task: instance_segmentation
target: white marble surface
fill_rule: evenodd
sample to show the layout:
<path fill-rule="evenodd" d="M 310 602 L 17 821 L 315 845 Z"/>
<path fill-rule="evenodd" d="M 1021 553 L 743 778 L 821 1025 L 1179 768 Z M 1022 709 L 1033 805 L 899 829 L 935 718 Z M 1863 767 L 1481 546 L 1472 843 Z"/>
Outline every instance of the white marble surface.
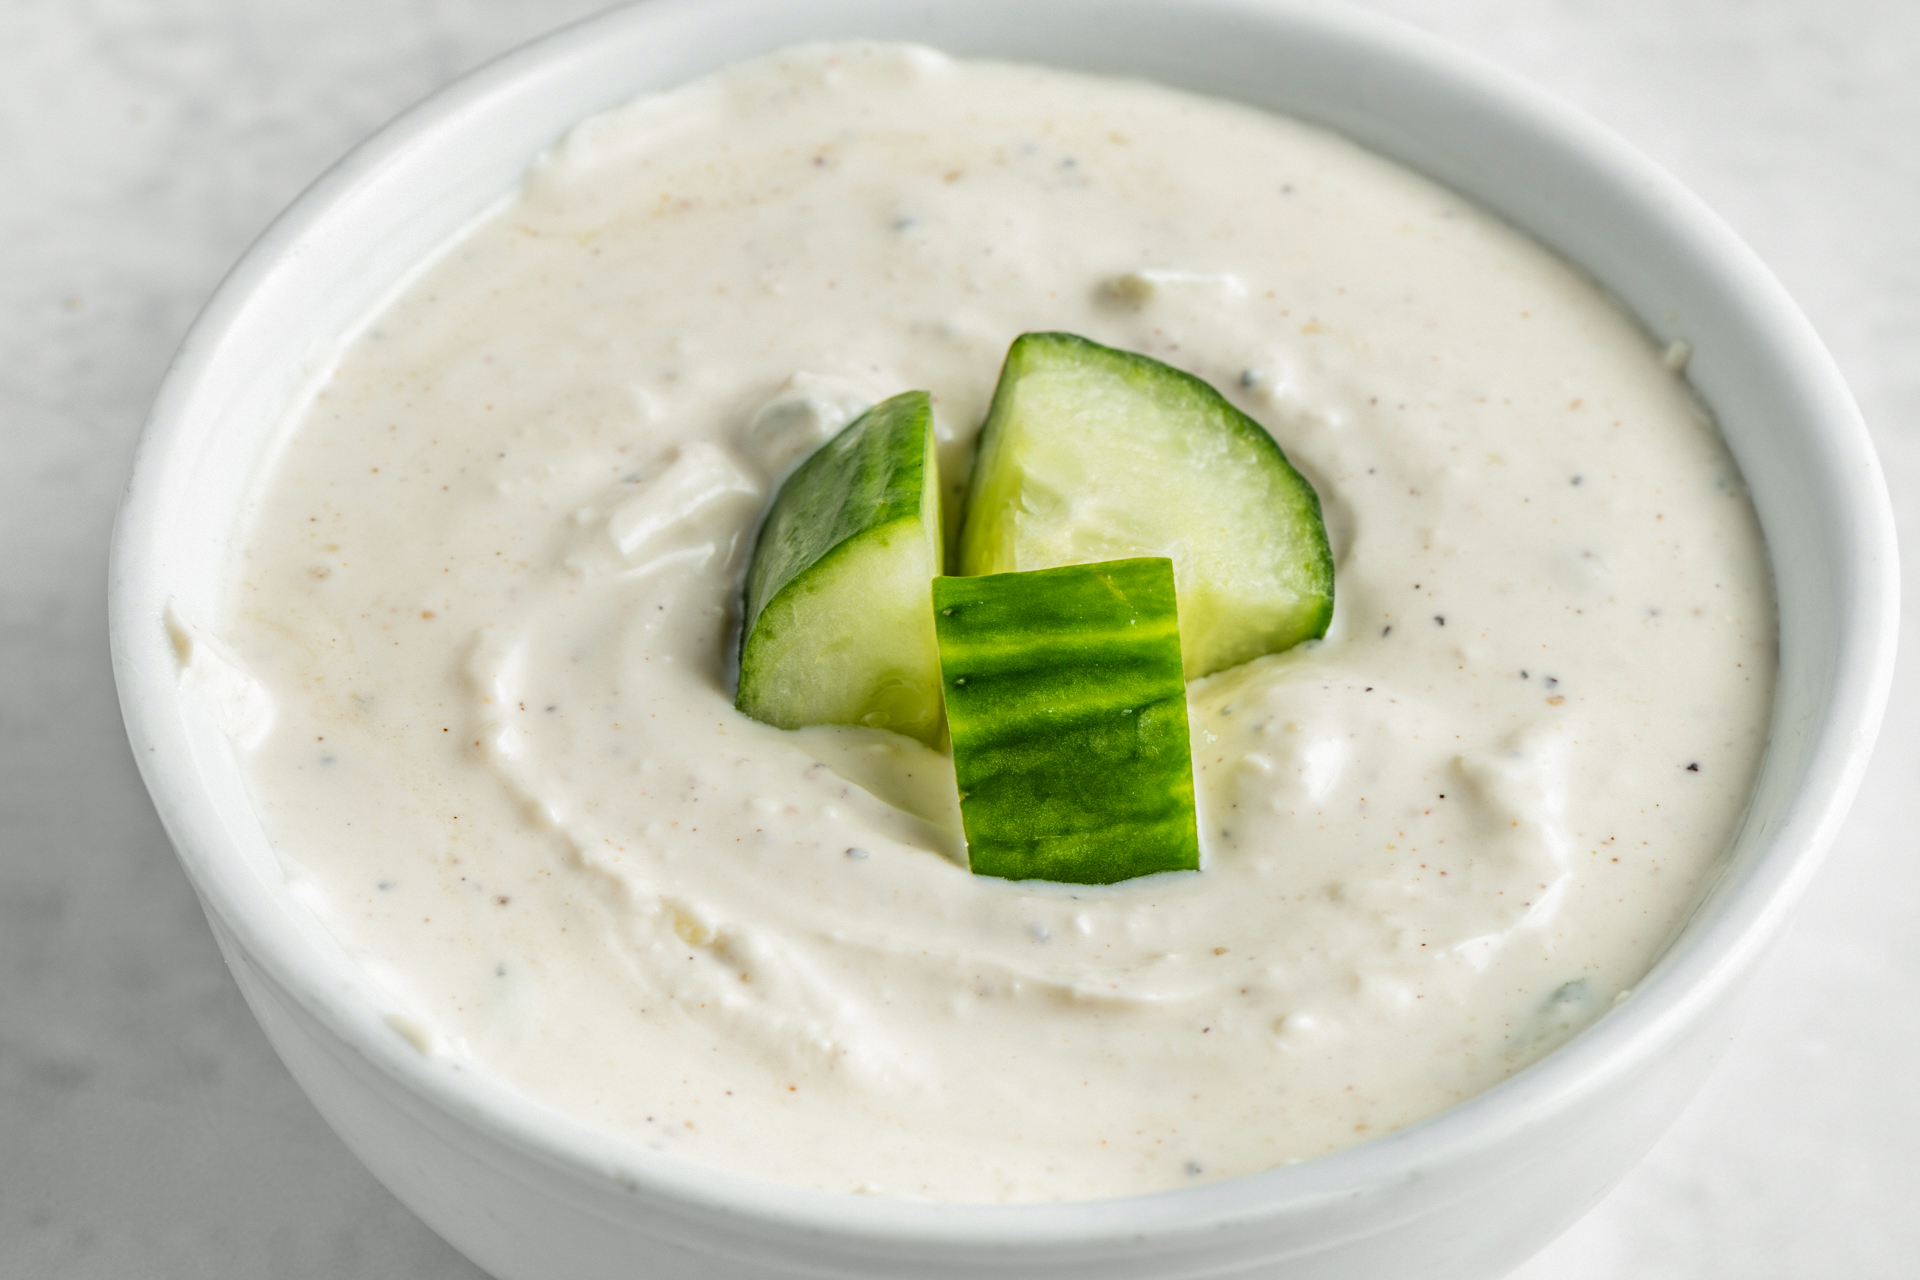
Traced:
<path fill-rule="evenodd" d="M 224 970 L 130 763 L 108 674 L 102 586 L 109 523 L 146 405 L 192 315 L 245 244 L 331 159 L 410 102 L 492 55 L 598 5 L 576 0 L 0 0 L 0 548 L 0 1276 L 476 1279 L 480 1274 L 397 1205 L 330 1135 L 270 1052 Z M 1670 167 L 1730 220 L 1784 279 L 1835 351 L 1875 431 L 1902 521 L 1911 599 L 1920 546 L 1920 6 L 1902 0 L 1367 0 L 1556 88 Z M 1794 935 L 1765 975 L 1761 1012 L 1694 1107 L 1640 1168 L 1584 1220 L 1518 1274 L 1520 1280 L 1910 1276 L 1920 1268 L 1920 1089 L 1916 1089 L 1920 863 L 1902 806 L 1920 775 L 1920 627 L 1909 603 L 1905 662 L 1874 772 Z"/>

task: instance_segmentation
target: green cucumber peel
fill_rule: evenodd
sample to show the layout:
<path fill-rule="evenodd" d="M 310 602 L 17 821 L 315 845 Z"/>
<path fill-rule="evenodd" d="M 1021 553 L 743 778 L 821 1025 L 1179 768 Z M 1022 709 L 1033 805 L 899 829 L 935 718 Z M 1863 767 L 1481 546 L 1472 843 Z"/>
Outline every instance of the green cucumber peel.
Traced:
<path fill-rule="evenodd" d="M 783 483 L 760 530 L 745 584 L 737 707 L 748 716 L 784 728 L 831 724 L 865 725 L 899 732 L 938 747 L 942 731 L 938 655 L 930 608 L 931 583 L 942 567 L 939 491 L 930 396 L 913 390 L 877 404 L 809 456 Z"/>
<path fill-rule="evenodd" d="M 1166 558 L 1144 558 L 995 575 L 937 578 L 932 593 L 949 731 L 971 868 L 978 875 L 1101 885 L 1164 871 L 1197 869 L 1200 861 L 1179 622 L 1172 563 Z"/>

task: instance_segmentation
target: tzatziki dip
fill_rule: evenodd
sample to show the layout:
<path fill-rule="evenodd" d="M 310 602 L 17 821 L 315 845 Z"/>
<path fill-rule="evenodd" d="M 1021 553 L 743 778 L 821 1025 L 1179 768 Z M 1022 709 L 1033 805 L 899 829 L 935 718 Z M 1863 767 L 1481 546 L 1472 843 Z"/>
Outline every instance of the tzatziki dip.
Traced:
<path fill-rule="evenodd" d="M 1680 366 L 1581 271 L 1457 195 L 1321 129 L 1149 84 L 945 57 L 915 46 L 804 46 L 583 121 L 343 343 L 261 477 L 234 540 L 227 613 L 186 671 L 233 707 L 257 808 L 302 896 L 383 990 L 396 1036 L 494 1075 L 563 1113 L 680 1158 L 807 1187 L 964 1202 L 1087 1199 L 1178 1187 L 1304 1160 L 1389 1133 L 1500 1083 L 1627 998 L 1700 899 L 1745 809 L 1771 710 L 1776 632 L 1766 553 L 1739 474 Z M 793 465 L 870 405 L 909 388 L 930 391 L 950 530 L 1003 355 L 1023 331 L 1066 331 L 1193 372 L 1268 429 L 1320 495 L 1337 574 L 1328 634 L 1187 685 L 1202 866 L 1098 887 L 971 875 L 948 754 L 874 727 L 771 728 L 734 710 L 742 583 L 759 520 Z"/>

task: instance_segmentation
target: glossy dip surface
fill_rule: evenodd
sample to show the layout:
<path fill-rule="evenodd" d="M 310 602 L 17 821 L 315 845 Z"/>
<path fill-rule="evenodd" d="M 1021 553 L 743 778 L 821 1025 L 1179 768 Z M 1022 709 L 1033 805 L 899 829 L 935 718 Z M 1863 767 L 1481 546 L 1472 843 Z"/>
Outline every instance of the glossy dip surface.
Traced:
<path fill-rule="evenodd" d="M 1580 273 L 1455 195 L 1319 129 L 1155 87 L 883 46 L 820 46 L 769 57 L 580 125 L 347 343 L 267 474 L 236 540 L 221 642 L 180 646 L 246 751 L 258 805 L 304 898 L 384 985 L 394 1028 L 426 1053 L 463 1056 L 570 1114 L 689 1159 L 808 1186 L 959 1201 L 1115 1196 L 1234 1175 L 1343 1148 L 1429 1115 L 1525 1067 L 1629 992 L 1702 894 L 1745 806 L 1770 714 L 1775 626 L 1763 544 L 1735 467 L 1666 355 Z M 1326 639 L 1189 685 L 1204 870 L 1094 888 L 999 881 L 967 873 L 947 757 L 877 729 L 773 730 L 732 709 L 738 594 L 756 523 L 787 468 L 866 404 L 910 387 L 931 390 L 949 493 L 957 493 L 1007 344 L 1029 329 L 1067 329 L 1204 376 L 1269 429 L 1322 496 L 1337 563 L 1335 619 Z"/>

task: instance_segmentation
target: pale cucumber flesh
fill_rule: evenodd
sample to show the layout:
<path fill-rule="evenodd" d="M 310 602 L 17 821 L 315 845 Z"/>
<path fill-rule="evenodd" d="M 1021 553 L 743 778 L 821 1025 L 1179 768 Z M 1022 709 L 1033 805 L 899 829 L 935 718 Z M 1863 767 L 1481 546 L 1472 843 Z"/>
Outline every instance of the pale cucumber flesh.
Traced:
<path fill-rule="evenodd" d="M 762 527 L 747 575 L 737 707 L 756 719 L 784 728 L 851 723 L 896 731 L 936 746 L 942 734 L 937 644 L 931 612 L 931 582 L 941 569 L 939 495 L 929 397 L 923 392 L 908 392 L 878 404 L 817 450 L 783 484 Z"/>
<path fill-rule="evenodd" d="M 979 443 L 960 539 L 957 571 L 965 575 L 993 574 L 1131 557 L 1165 556 L 1174 562 L 1185 673 L 1193 679 L 1324 634 L 1332 613 L 1334 568 L 1317 495 L 1264 429 L 1200 379 L 1145 356 L 1106 347 L 1068 333 L 1029 333 L 1016 340 L 1007 357 Z"/>

